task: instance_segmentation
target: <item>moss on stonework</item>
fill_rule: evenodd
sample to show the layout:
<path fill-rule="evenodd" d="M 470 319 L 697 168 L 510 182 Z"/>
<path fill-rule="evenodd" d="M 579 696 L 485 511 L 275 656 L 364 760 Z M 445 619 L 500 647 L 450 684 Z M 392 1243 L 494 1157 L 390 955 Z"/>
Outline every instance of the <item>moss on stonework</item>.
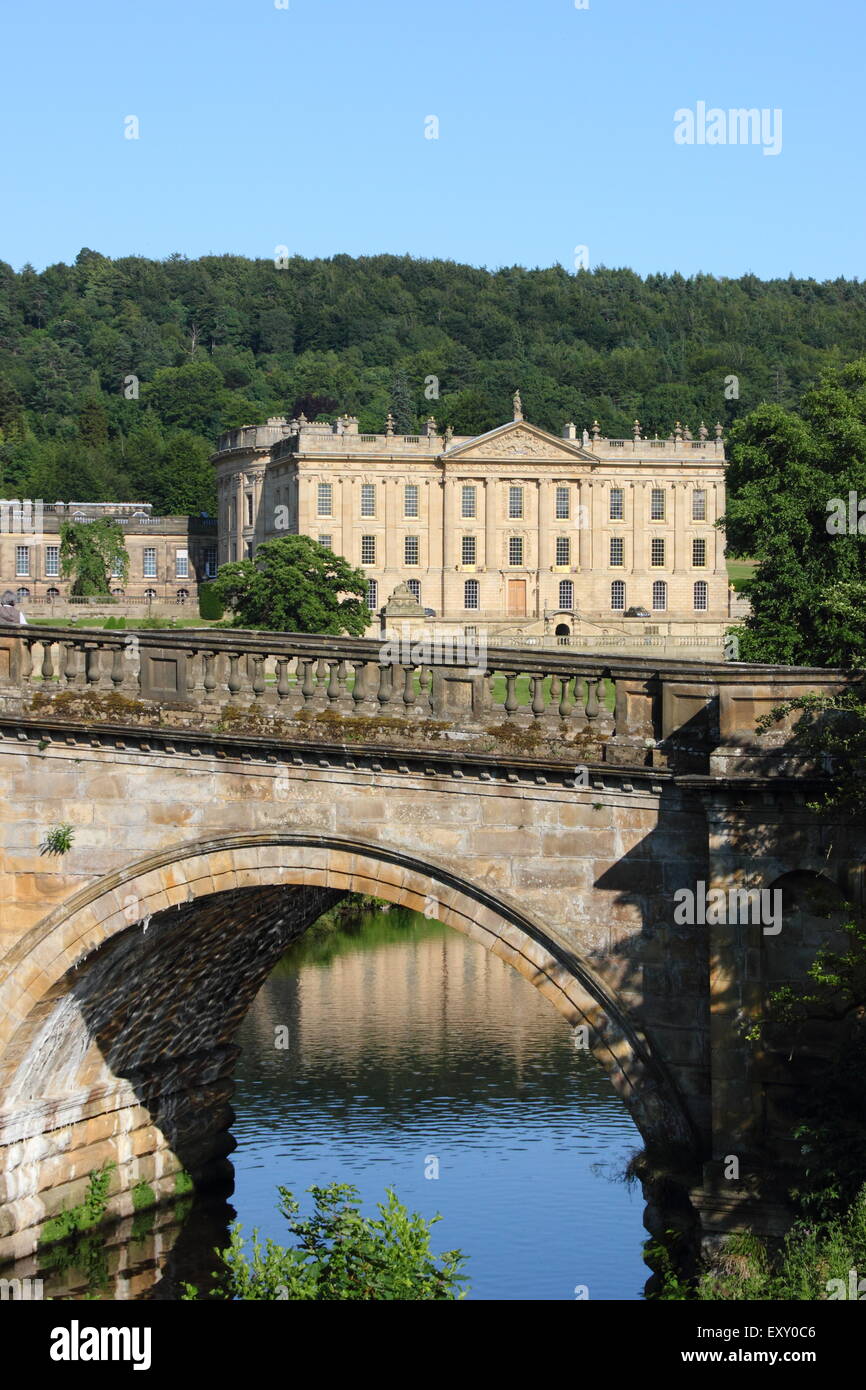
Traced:
<path fill-rule="evenodd" d="M 175 1193 L 180 1196 L 192 1192 L 194 1186 L 192 1176 L 185 1170 L 180 1170 L 175 1177 Z"/>
<path fill-rule="evenodd" d="M 132 1187 L 132 1197 L 133 1207 L 136 1212 L 156 1205 L 157 1198 L 154 1189 L 146 1181 L 141 1180 Z"/>
<path fill-rule="evenodd" d="M 131 1242 L 142 1243 L 152 1234 L 155 1222 L 155 1211 L 152 1207 L 135 1212 L 130 1235 Z"/>
<path fill-rule="evenodd" d="M 326 742 L 352 749 L 361 745 L 421 748 L 426 745 L 458 745 L 467 753 L 513 754 L 566 763 L 573 758 L 586 762 L 600 761 L 607 736 L 594 729 L 564 732 L 543 723 L 505 720 L 491 727 L 475 727 L 458 717 L 437 720 L 415 716 L 399 717 L 385 712 L 369 714 L 305 708 L 283 714 L 272 707 L 228 705 L 206 714 L 194 707 L 132 700 L 116 692 L 66 690 L 53 695 L 35 692 L 29 710 L 93 724 L 101 721 L 142 728 L 185 729 L 216 737 L 223 734 L 282 742 Z M 495 717 L 495 710 L 488 710 L 487 717 Z"/>
<path fill-rule="evenodd" d="M 82 711 L 88 714 L 99 714 L 115 719 L 120 715 L 159 715 L 160 707 L 154 704 L 132 700 L 115 692 L 105 693 L 83 690 L 68 690 L 52 694 L 36 692 L 31 701 L 30 708 L 32 712 L 44 712 L 48 709 L 65 714 L 75 713 Z"/>

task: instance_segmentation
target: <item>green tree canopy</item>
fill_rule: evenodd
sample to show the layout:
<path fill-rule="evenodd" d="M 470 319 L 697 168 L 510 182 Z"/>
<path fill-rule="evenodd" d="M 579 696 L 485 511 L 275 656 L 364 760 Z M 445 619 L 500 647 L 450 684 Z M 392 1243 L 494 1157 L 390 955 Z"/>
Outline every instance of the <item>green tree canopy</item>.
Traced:
<path fill-rule="evenodd" d="M 866 500 L 866 359 L 825 375 L 817 387 L 807 392 L 797 413 L 771 403 L 758 407 L 732 429 L 728 475 L 729 500 L 724 523 L 730 555 L 753 556 L 758 562 L 755 574 L 743 587 L 754 609 L 739 637 L 742 660 L 825 666 L 866 667 L 866 513 L 858 512 L 859 500 Z"/>
<path fill-rule="evenodd" d="M 335 635 L 361 635 L 370 621 L 370 612 L 365 601 L 367 582 L 362 571 L 350 567 L 344 559 L 305 536 L 291 535 L 259 545 L 253 559 L 223 565 L 212 585 L 213 592 L 234 614 L 234 625 L 246 628 Z"/>
<path fill-rule="evenodd" d="M 119 569 L 124 582 L 128 576 L 129 560 L 123 529 L 109 519 L 101 518 L 89 523 L 63 522 L 60 529 L 60 550 L 61 572 L 64 578 L 72 580 L 70 593 L 83 596 L 102 595 L 109 593 L 113 569 Z"/>

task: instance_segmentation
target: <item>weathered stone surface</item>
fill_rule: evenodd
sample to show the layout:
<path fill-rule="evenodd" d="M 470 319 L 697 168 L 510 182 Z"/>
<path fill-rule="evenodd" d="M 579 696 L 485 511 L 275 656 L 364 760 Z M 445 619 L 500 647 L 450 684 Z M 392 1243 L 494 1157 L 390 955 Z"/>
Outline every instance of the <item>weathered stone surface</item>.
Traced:
<path fill-rule="evenodd" d="M 39 750 L 39 728 L 11 729 L 0 722 L 0 777 L 17 792 L 0 806 L 0 1156 L 5 1204 L 0 1221 L 0 1257 L 31 1250 L 41 1220 L 79 1192 L 83 1175 L 110 1155 L 119 1163 L 109 1211 L 123 1215 L 136 1182 L 152 1181 L 171 1196 L 170 1174 L 183 1166 L 202 1184 L 225 1176 L 235 1029 L 249 1002 L 286 943 L 344 891 L 373 894 L 434 915 L 508 960 L 572 1022 L 590 1020 L 593 1050 L 650 1142 L 675 1140 L 697 1160 L 735 1148 L 785 1153 L 785 1075 L 776 1056 L 763 1063 L 749 1054 L 741 1024 L 773 983 L 800 973 L 828 930 L 799 903 L 778 939 L 753 928 L 674 923 L 674 893 L 696 885 L 769 885 L 805 871 L 847 887 L 849 862 L 864 858 L 856 827 L 820 827 L 806 807 L 808 783 L 776 790 L 703 778 L 679 780 L 666 771 L 596 767 L 588 791 L 567 785 L 562 767 L 484 760 L 462 765 L 453 751 L 306 750 L 258 737 L 244 749 L 165 730 L 127 729 L 121 745 L 93 743 L 91 730 L 69 726 L 69 741 Z M 73 823 L 73 846 L 62 858 L 37 853 L 46 831 L 64 819 Z"/>

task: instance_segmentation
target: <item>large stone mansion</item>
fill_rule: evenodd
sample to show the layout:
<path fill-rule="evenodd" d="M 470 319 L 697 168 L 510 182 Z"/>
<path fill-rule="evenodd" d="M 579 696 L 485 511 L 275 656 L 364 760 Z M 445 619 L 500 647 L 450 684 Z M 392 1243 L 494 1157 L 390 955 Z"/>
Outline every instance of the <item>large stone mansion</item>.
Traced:
<path fill-rule="evenodd" d="M 110 581 L 110 594 L 117 603 L 196 604 L 199 583 L 216 575 L 217 553 L 216 521 L 202 516 L 155 516 L 151 503 L 79 502 L 48 503 L 0 499 L 0 586 L 12 590 L 23 608 L 52 608 L 67 601 L 72 584 L 61 575 L 60 530 L 63 521 L 87 523 L 108 517 L 123 530 L 130 565 L 125 582 L 117 570 Z"/>
<path fill-rule="evenodd" d="M 440 434 L 432 417 L 421 435 L 397 435 L 389 416 L 384 434 L 361 434 L 353 416 L 322 424 L 278 418 L 221 435 L 213 460 L 217 477 L 219 563 L 252 556 L 260 543 L 290 533 L 305 533 L 365 572 L 372 630 L 378 630 L 380 612 L 398 585 L 405 583 L 432 620 L 458 625 L 485 624 L 494 638 L 516 632 L 586 635 L 621 632 L 720 637 L 729 620 L 723 533 L 714 526 L 725 506 L 724 447 L 719 424 L 712 439 L 703 424 L 697 439 L 679 425 L 667 439 L 645 439 L 636 420 L 633 439 L 613 439 L 566 424 L 561 439 L 525 421 L 517 394 L 513 420 L 477 437 Z"/>

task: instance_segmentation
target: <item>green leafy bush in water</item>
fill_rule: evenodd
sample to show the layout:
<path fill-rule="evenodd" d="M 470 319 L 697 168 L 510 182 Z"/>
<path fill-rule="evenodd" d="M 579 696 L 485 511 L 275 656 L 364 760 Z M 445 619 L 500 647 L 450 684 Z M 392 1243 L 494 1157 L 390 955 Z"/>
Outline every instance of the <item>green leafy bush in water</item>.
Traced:
<path fill-rule="evenodd" d="M 457 1250 L 434 1256 L 430 1250 L 430 1228 L 440 1217 L 427 1221 L 418 1213 L 410 1214 L 389 1188 L 386 1202 L 378 1204 L 379 1219 L 361 1216 L 356 1187 L 335 1183 L 325 1187 L 311 1187 L 315 1211 L 309 1219 L 298 1219 L 299 1206 L 288 1189 L 280 1186 L 278 1208 L 297 1244 L 286 1248 L 269 1239 L 262 1245 L 254 1229 L 250 1256 L 246 1253 L 240 1223 L 233 1224 L 228 1248 L 219 1253 L 222 1268 L 214 1274 L 217 1283 L 212 1297 L 245 1300 L 333 1301 L 354 1300 L 455 1300 L 465 1296 L 459 1287 L 466 1279 L 459 1271 L 465 1259 Z M 186 1284 L 185 1298 L 195 1299 L 198 1289 Z"/>

